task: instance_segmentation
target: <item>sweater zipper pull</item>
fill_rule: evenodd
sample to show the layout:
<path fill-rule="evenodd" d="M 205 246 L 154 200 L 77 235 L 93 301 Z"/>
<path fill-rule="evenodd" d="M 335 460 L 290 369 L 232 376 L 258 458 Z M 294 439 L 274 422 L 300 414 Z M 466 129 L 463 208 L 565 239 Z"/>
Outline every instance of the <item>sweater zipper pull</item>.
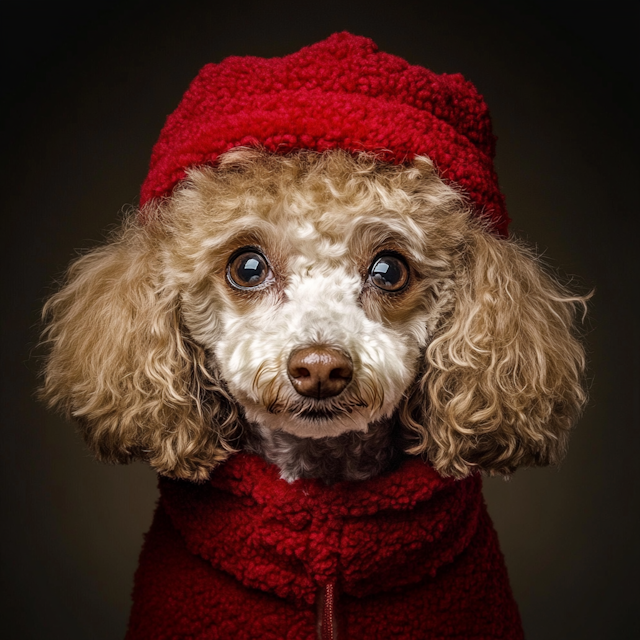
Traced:
<path fill-rule="evenodd" d="M 335 582 L 332 582 L 319 589 L 318 598 L 318 634 L 319 640 L 338 640 L 336 614 L 335 610 L 336 604 L 336 593 Z"/>

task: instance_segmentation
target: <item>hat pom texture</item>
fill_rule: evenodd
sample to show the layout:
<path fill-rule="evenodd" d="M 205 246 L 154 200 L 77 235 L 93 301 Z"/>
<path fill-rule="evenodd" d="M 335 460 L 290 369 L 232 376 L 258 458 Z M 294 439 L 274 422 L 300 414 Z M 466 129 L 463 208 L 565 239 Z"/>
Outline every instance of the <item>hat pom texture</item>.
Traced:
<path fill-rule="evenodd" d="M 457 184 L 468 197 L 478 216 L 486 218 L 496 232 L 506 236 L 509 220 L 494 168 L 495 142 L 487 106 L 473 85 L 458 74 L 436 74 L 423 67 L 411 65 L 401 58 L 379 51 L 373 40 L 343 32 L 282 58 L 230 57 L 217 64 L 207 64 L 194 80 L 175 111 L 169 117 L 153 150 L 149 172 L 141 190 L 141 206 L 169 194 L 190 167 L 214 163 L 220 155 L 237 146 L 258 146 L 275 153 L 284 154 L 299 149 L 322 151 L 338 148 L 354 152 L 373 152 L 380 160 L 398 164 L 412 161 L 415 156 L 426 155 L 432 160 L 440 176 L 449 183 Z"/>

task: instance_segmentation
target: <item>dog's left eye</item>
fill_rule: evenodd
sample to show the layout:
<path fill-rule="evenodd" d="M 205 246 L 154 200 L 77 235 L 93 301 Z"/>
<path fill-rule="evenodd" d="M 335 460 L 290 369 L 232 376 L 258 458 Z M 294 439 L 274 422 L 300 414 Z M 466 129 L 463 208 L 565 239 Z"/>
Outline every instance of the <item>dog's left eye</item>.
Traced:
<path fill-rule="evenodd" d="M 241 289 L 253 288 L 257 287 L 264 283 L 271 274 L 270 268 L 264 256 L 255 251 L 246 251 L 233 256 L 229 263 L 227 275 L 231 284 Z"/>
<path fill-rule="evenodd" d="M 378 288 L 388 292 L 395 292 L 399 291 L 405 287 L 409 278 L 409 270 L 404 260 L 398 256 L 392 255 L 381 255 L 372 264 L 369 271 L 371 282 Z"/>

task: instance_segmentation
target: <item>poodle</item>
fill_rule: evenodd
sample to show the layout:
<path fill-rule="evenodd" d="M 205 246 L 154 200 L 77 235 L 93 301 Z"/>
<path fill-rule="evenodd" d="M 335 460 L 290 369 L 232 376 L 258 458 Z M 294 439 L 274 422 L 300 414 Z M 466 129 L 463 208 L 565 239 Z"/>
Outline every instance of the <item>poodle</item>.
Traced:
<path fill-rule="evenodd" d="M 449 535 L 450 545 L 468 544 L 485 530 L 487 542 L 477 543 L 477 560 L 502 565 L 490 524 L 485 525 L 477 473 L 511 475 L 518 467 L 556 464 L 565 453 L 569 432 L 584 404 L 584 352 L 575 330 L 576 312 L 586 304 L 548 273 L 530 249 L 496 231 L 492 217 L 482 214 L 462 181 L 446 180 L 430 155 L 417 153 L 402 163 L 366 148 L 272 148 L 271 143 L 232 144 L 213 161 L 188 165 L 163 197 L 151 198 L 103 245 L 74 261 L 62 288 L 46 302 L 48 357 L 42 391 L 48 402 L 76 420 L 89 447 L 100 460 L 118 463 L 144 459 L 166 479 L 155 539 L 168 539 L 178 530 L 190 552 L 214 564 L 211 570 L 245 580 L 254 564 L 230 565 L 229 550 L 241 544 L 209 549 L 214 528 L 220 540 L 231 534 L 212 524 L 205 542 L 198 538 L 206 520 L 188 524 L 183 505 L 209 504 L 225 473 L 230 487 L 241 476 L 262 479 L 251 486 L 272 487 L 274 505 L 280 492 L 295 500 L 336 501 L 365 490 L 380 495 L 386 482 L 411 486 L 404 469 L 423 475 L 415 487 L 438 486 L 439 495 L 460 495 L 463 486 L 474 494 L 469 533 Z M 351 587 L 343 556 L 341 578 L 319 579 L 319 636 L 332 639 L 342 627 L 354 638 L 366 624 L 333 614 L 338 590 L 357 608 L 370 586 Z M 148 573 L 153 551 L 150 537 L 138 576 L 129 638 L 160 637 L 140 628 L 159 611 L 135 602 L 153 601 Z M 222 613 L 211 627 L 168 632 L 165 637 L 259 637 L 247 621 L 222 633 Z M 521 633 L 505 573 L 495 590 L 506 613 L 500 633 L 515 638 Z M 496 611 L 499 605 L 482 600 L 492 579 L 485 577 L 469 602 Z M 271 580 L 266 569 L 243 583 L 256 592 Z M 437 571 L 432 567 L 394 586 L 430 581 Z M 259 548 L 246 520 L 238 520 L 248 547 Z M 311 551 L 282 551 L 280 566 Z M 271 590 L 287 600 L 289 576 Z M 264 603 L 252 592 L 242 602 L 258 610 Z M 381 509 L 390 523 L 401 499 Z M 404 542 L 404 561 L 423 542 Z M 301 586 L 292 601 L 315 600 Z M 345 518 L 357 517 L 362 507 L 351 504 Z M 462 551 L 443 552 L 447 564 Z M 175 579 L 181 559 L 168 573 Z M 423 637 L 414 629 L 406 637 Z"/>
<path fill-rule="evenodd" d="M 584 354 L 572 331 L 575 310 L 581 299 L 566 292 L 517 241 L 494 237 L 470 212 L 460 193 L 439 179 L 429 158 L 417 157 L 411 166 L 387 165 L 366 154 L 297 152 L 286 157 L 238 147 L 222 156 L 217 167 L 194 168 L 169 200 L 147 215 L 152 223 L 129 220 L 108 244 L 81 257 L 70 269 L 68 284 L 46 303 L 52 349 L 44 380 L 47 397 L 79 421 L 88 444 L 100 459 L 113 463 L 145 458 L 163 475 L 200 481 L 236 448 L 248 448 L 279 467 L 283 478 L 316 477 L 328 482 L 368 479 L 395 464 L 402 455 L 423 455 L 440 474 L 461 478 L 476 470 L 510 475 L 518 466 L 555 464 L 563 455 L 570 429 L 585 399 L 581 383 Z"/>

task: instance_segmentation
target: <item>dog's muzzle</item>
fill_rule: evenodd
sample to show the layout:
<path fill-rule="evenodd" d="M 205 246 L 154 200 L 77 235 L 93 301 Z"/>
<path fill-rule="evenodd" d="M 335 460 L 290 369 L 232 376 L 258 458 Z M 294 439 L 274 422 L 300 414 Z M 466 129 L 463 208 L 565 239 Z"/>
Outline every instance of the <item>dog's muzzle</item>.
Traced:
<path fill-rule="evenodd" d="M 324 346 L 313 346 L 293 350 L 289 358 L 287 372 L 293 388 L 302 396 L 314 398 L 318 400 L 338 396 L 347 386 L 353 377 L 353 363 L 349 356 L 333 348 Z"/>

